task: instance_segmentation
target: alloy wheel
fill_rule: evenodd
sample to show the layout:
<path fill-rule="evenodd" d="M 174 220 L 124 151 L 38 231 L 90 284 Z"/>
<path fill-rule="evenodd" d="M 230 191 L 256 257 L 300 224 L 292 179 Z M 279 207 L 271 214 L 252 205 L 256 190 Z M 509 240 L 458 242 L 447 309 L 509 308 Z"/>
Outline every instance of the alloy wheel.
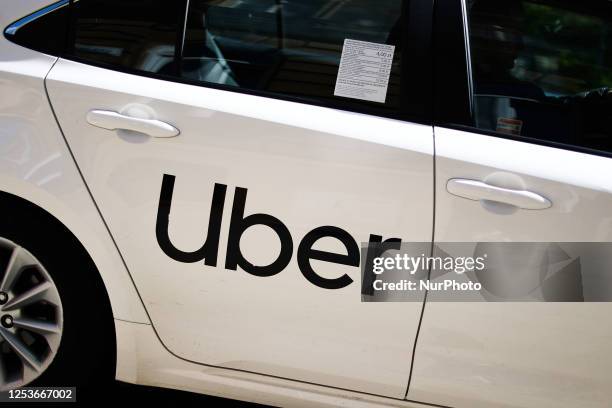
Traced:
<path fill-rule="evenodd" d="M 0 288 L 0 390 L 12 389 L 29 384 L 44 372 L 57 354 L 61 339 L 63 327 L 63 317 L 61 301 L 57 288 L 51 277 L 42 264 L 27 250 L 6 239 L 0 238 L 0 271 L 1 275 Z"/>

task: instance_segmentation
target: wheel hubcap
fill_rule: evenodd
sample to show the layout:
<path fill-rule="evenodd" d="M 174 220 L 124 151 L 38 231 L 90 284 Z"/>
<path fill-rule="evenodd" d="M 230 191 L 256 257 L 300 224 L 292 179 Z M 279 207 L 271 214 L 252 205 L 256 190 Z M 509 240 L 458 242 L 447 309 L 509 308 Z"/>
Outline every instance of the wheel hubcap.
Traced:
<path fill-rule="evenodd" d="M 12 389 L 30 383 L 46 370 L 57 353 L 63 329 L 62 307 L 58 291 L 51 277 L 40 262 L 28 251 L 10 241 L 0 238 L 0 390 Z"/>

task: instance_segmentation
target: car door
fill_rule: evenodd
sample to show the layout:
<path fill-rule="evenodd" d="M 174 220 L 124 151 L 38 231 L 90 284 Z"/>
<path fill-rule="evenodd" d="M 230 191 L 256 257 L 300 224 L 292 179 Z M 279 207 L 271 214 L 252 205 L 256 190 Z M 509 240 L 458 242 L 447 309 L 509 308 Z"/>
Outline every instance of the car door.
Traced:
<path fill-rule="evenodd" d="M 450 1 L 438 2 L 436 36 L 449 40 L 436 50 L 440 65 L 436 68 L 438 124 L 435 128 L 436 158 L 436 197 L 435 242 L 441 246 L 446 242 L 485 242 L 556 243 L 570 254 L 576 247 L 584 249 L 573 254 L 581 269 L 574 269 L 563 287 L 570 290 L 548 302 L 453 302 L 430 293 L 424 311 L 408 398 L 431 403 L 459 407 L 598 407 L 610 405 L 612 327 L 609 323 L 611 278 L 609 243 L 612 239 L 612 129 L 610 125 L 612 56 L 609 46 L 612 11 L 609 2 L 519 1 L 478 0 L 471 2 Z M 597 248 L 608 248 L 603 254 L 592 255 Z M 510 278 L 520 270 L 507 270 Z"/>
<path fill-rule="evenodd" d="M 360 243 L 392 238 L 430 243 L 433 224 L 433 133 L 428 120 L 430 93 L 428 45 L 430 19 L 419 17 L 426 2 L 386 0 L 383 8 L 369 1 L 204 1 L 175 2 L 81 0 L 72 4 L 72 33 L 69 48 L 47 76 L 46 85 L 55 114 L 82 173 L 135 282 L 161 342 L 176 356 L 196 363 L 230 368 L 404 399 L 422 303 L 361 303 L 359 251 Z"/>

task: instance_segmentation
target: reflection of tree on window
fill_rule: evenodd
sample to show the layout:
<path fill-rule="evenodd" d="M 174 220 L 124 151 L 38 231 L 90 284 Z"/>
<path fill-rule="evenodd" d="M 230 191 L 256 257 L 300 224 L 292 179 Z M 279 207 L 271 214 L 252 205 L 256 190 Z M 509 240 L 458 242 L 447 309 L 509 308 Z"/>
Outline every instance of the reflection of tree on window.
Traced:
<path fill-rule="evenodd" d="M 584 5 L 551 0 L 539 2 L 500 0 L 474 0 L 469 3 L 470 42 L 474 85 L 474 121 L 478 128 L 608 150 L 612 145 L 612 128 L 609 124 L 611 119 L 612 95 L 608 87 L 612 86 L 612 53 L 609 48 L 612 38 L 609 23 L 612 19 L 612 7 L 604 2 L 593 2 L 586 5 L 599 4 L 599 9 L 586 10 Z"/>
<path fill-rule="evenodd" d="M 611 44 L 612 35 L 606 22 L 599 17 L 579 13 L 542 4 L 525 3 L 525 15 L 524 24 L 528 47 L 517 63 L 517 75 L 535 80 L 549 95 L 557 96 L 570 95 L 612 84 L 612 49 L 608 49 Z"/>
<path fill-rule="evenodd" d="M 513 72 L 516 62 L 524 48 L 523 35 L 521 23 L 523 16 L 523 7 L 520 2 L 503 0 L 499 1 L 485 1 L 475 1 L 472 7 L 470 21 L 471 51 L 473 59 L 472 65 L 476 82 L 476 94 L 487 94 L 513 96 L 539 100 L 544 97 L 542 90 L 533 83 L 528 81 L 523 81 L 516 77 Z"/>

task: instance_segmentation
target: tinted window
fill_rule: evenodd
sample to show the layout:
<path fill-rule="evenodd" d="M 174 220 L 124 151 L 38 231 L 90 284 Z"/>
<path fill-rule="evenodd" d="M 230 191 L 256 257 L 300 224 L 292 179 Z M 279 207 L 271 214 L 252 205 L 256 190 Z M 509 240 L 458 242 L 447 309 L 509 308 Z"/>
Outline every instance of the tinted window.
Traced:
<path fill-rule="evenodd" d="M 253 0 L 231 1 L 191 0 L 186 29 L 181 74 L 184 78 L 235 88 L 260 91 L 332 103 L 337 106 L 366 105 L 391 110 L 399 108 L 401 47 L 400 41 L 402 0 L 348 0 L 340 1 L 318 0 Z M 348 96 L 335 96 L 336 82 L 345 39 L 395 46 L 393 56 L 386 69 L 375 57 L 367 65 L 351 66 L 353 78 L 375 80 L 389 78 L 386 96 L 375 102 L 362 95 Z M 385 69 L 389 71 L 379 76 Z"/>
<path fill-rule="evenodd" d="M 186 2 L 179 0 L 166 1 L 152 0 L 80 0 L 74 3 L 74 56 L 82 60 L 111 65 L 114 67 L 163 74 L 174 74 L 174 59 L 178 36 L 180 35 Z"/>
<path fill-rule="evenodd" d="M 6 37 L 12 41 L 22 46 L 52 55 L 58 55 L 62 53 L 67 40 L 68 22 L 68 0 L 64 0 L 36 12 L 12 24 L 6 28 L 5 33 Z"/>
<path fill-rule="evenodd" d="M 25 46 L 36 49 L 53 40 L 53 46 L 43 46 L 53 54 L 111 68 L 228 89 L 260 93 L 266 95 L 395 117 L 424 116 L 428 110 L 426 82 L 428 57 L 422 57 L 427 46 L 413 40 L 402 46 L 402 38 L 407 36 L 407 24 L 401 19 L 408 7 L 400 0 L 236 0 L 74 0 L 67 7 L 67 0 L 34 18 L 29 19 L 18 27 L 23 38 L 33 39 Z M 429 23 L 423 25 L 421 34 L 419 22 L 412 22 L 409 27 L 423 39 L 429 38 Z M 401 83 L 402 71 L 416 72 L 411 77 L 420 83 L 408 87 L 406 79 Z M 411 65 L 401 68 L 403 54 L 414 58 Z"/>
<path fill-rule="evenodd" d="M 605 1 L 581 2 L 541 1 L 476 0 L 469 2 L 469 26 L 472 70 L 474 87 L 474 122 L 477 127 L 491 131 L 546 140 L 612 152 L 612 7 Z"/>

